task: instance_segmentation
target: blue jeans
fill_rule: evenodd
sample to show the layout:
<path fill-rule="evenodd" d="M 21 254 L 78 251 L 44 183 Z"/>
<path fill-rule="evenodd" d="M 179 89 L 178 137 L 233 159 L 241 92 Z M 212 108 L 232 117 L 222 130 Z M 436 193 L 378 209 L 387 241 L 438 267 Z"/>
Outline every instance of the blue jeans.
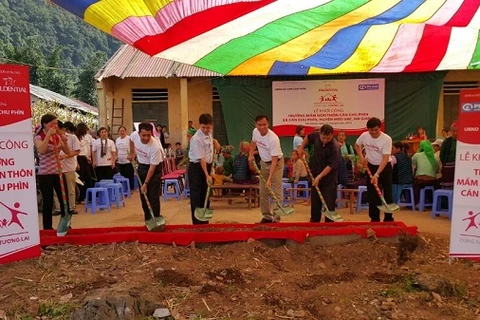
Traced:
<path fill-rule="evenodd" d="M 394 184 L 392 185 L 393 201 L 398 204 L 400 201 L 401 195 L 404 188 L 412 187 L 412 184 Z"/>

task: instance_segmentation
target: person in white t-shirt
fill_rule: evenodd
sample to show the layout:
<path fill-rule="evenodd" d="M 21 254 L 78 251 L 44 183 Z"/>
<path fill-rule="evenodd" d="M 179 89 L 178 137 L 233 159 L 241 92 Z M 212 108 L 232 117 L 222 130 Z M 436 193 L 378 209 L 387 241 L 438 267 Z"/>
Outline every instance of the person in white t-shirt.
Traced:
<path fill-rule="evenodd" d="M 249 157 L 249 164 L 254 160 L 254 152 L 257 148 L 261 159 L 261 173 L 266 180 L 266 184 L 260 179 L 260 205 L 263 218 L 260 223 L 266 223 L 279 222 L 281 217 L 273 215 L 271 209 L 268 188 L 271 188 L 278 200 L 282 202 L 282 180 L 284 165 L 284 160 L 279 137 L 273 131 L 269 129 L 269 118 L 265 115 L 258 115 L 255 120 L 256 127 L 253 131 Z"/>
<path fill-rule="evenodd" d="M 381 120 L 374 117 L 367 121 L 367 126 L 368 132 L 362 133 L 356 142 L 355 147 L 356 151 L 360 158 L 360 162 L 364 163 L 368 161 L 368 166 L 373 175 L 373 179 L 367 179 L 367 190 L 369 206 L 369 215 L 372 222 L 380 222 L 380 212 L 377 206 L 382 204 L 380 199 L 374 187 L 374 184 L 381 185 L 384 193 L 384 197 L 387 203 L 392 203 L 393 196 L 392 189 L 392 167 L 391 163 L 392 141 L 391 137 L 381 131 Z M 384 222 L 390 222 L 394 221 L 393 214 L 384 212 Z M 362 147 L 364 147 L 366 152 L 366 160 L 362 153 Z"/>
<path fill-rule="evenodd" d="M 117 159 L 118 168 L 121 175 L 129 180 L 130 190 L 133 190 L 134 186 L 134 171 L 132 166 L 128 158 L 130 151 L 130 136 L 127 135 L 127 131 L 125 127 L 121 126 L 118 131 L 119 137 L 116 139 Z"/>
<path fill-rule="evenodd" d="M 116 149 L 115 144 L 112 140 L 108 139 L 108 132 L 106 128 L 103 127 L 98 130 L 98 134 L 99 138 L 94 141 L 92 148 L 92 164 L 95 170 L 98 181 L 105 179 L 113 179 L 114 174 L 113 169 L 115 168 L 116 158 Z"/>
<path fill-rule="evenodd" d="M 162 163 L 165 157 L 159 140 L 153 136 L 153 125 L 145 122 L 139 124 L 138 131 L 133 132 L 130 136 L 130 150 L 128 158 L 129 162 L 137 156 L 138 164 L 138 175 L 143 184 L 140 186 L 141 190 L 140 194 L 145 221 L 150 220 L 151 218 L 148 205 L 144 197 L 144 193 L 146 194 L 151 206 L 154 217 L 161 217 L 160 210 L 160 197 L 161 189 Z"/>
<path fill-rule="evenodd" d="M 79 166 L 78 172 L 80 179 L 83 183 L 83 187 L 80 187 L 80 194 L 79 198 L 81 202 L 85 199 L 86 191 L 89 188 L 93 186 L 92 181 L 92 174 L 93 170 L 91 165 L 92 161 L 91 156 L 91 150 L 93 142 L 93 138 L 88 132 L 88 126 L 84 123 L 78 123 L 75 134 L 80 142 L 80 151 L 77 157 L 77 161 Z"/>
<path fill-rule="evenodd" d="M 62 151 L 60 154 L 62 169 L 67 184 L 68 194 L 68 199 L 70 214 L 75 214 L 79 213 L 75 210 L 76 206 L 76 179 L 77 157 L 80 152 L 80 143 L 77 137 L 73 133 L 75 130 L 75 126 L 70 122 L 60 123 L 62 122 L 58 121 L 58 127 L 60 132 L 65 134 L 67 138 L 67 143 L 70 148 L 71 152 L 68 156 Z"/>

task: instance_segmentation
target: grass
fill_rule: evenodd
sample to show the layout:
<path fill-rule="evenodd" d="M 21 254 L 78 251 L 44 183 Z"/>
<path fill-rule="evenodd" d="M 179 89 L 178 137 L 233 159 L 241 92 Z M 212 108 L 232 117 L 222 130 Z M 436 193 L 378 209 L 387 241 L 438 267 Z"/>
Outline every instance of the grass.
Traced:
<path fill-rule="evenodd" d="M 40 303 L 38 313 L 39 316 L 43 316 L 55 319 L 69 319 L 71 314 L 76 308 L 73 304 L 65 303 L 61 304 L 49 303 Z"/>

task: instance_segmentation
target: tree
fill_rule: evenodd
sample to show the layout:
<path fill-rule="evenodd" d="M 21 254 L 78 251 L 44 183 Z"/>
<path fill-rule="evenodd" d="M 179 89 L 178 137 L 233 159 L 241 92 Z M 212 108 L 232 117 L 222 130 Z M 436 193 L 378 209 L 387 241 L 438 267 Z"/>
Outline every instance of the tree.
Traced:
<path fill-rule="evenodd" d="M 58 46 L 52 53 L 48 59 L 47 63 L 42 72 L 43 76 L 42 77 L 41 85 L 47 89 L 53 91 L 62 95 L 68 96 L 71 91 L 71 82 L 69 79 L 69 74 L 65 70 L 61 70 L 61 57 L 62 47 Z"/>
<path fill-rule="evenodd" d="M 98 98 L 97 94 L 96 83 L 94 77 L 98 70 L 102 67 L 106 60 L 106 56 L 104 52 L 99 52 L 98 50 L 92 58 L 84 67 L 82 72 L 80 73 L 78 82 L 75 85 L 75 90 L 73 91 L 73 95 L 80 100 L 84 102 L 94 106 L 98 106 Z"/>

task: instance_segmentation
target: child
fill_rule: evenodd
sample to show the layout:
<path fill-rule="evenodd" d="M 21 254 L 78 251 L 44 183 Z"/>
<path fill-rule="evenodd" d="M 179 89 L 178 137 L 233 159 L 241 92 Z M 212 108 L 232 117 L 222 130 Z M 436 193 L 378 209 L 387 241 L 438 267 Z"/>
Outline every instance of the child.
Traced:
<path fill-rule="evenodd" d="M 217 166 L 215 169 L 215 173 L 213 176 L 213 185 L 216 186 L 220 186 L 224 184 L 225 178 L 224 174 L 225 170 L 223 166 Z M 214 195 L 217 196 L 221 196 L 222 194 L 222 190 L 220 189 L 214 189 Z"/>
<path fill-rule="evenodd" d="M 395 203 L 399 203 L 403 189 L 412 186 L 413 182 L 413 171 L 412 162 L 404 148 L 404 144 L 401 142 L 395 142 L 392 147 L 392 163 L 393 167 L 392 178 L 392 182 L 393 200 Z"/>
<path fill-rule="evenodd" d="M 292 174 L 290 178 L 290 181 L 294 183 L 298 183 L 298 181 L 307 181 L 308 179 L 308 174 L 304 163 L 300 158 L 297 150 L 295 150 L 291 152 L 291 161 L 293 164 L 293 170 Z"/>
<path fill-rule="evenodd" d="M 283 174 L 283 178 L 286 178 L 290 179 L 292 175 L 293 171 L 293 166 L 290 158 L 286 157 L 285 156 L 285 160 Z"/>
<path fill-rule="evenodd" d="M 174 154 L 174 152 L 172 148 L 170 143 L 166 143 L 165 149 L 165 153 L 167 157 L 172 157 Z"/>
<path fill-rule="evenodd" d="M 234 183 L 239 184 L 253 184 L 258 183 L 258 179 L 254 177 L 254 172 L 250 169 L 250 165 L 248 162 L 248 158 L 250 147 L 249 141 L 242 141 L 239 148 L 241 152 L 235 156 L 234 161 L 232 178 Z"/>
<path fill-rule="evenodd" d="M 231 154 L 234 149 L 235 148 L 231 145 L 227 145 L 222 147 L 223 164 L 222 163 L 224 170 L 224 176 L 228 177 L 232 177 L 231 176 L 233 172 L 233 168 L 234 160 Z"/>
<path fill-rule="evenodd" d="M 182 147 L 180 142 L 176 142 L 175 146 L 175 150 L 176 164 L 178 165 L 180 162 L 184 158 L 185 152 Z"/>

